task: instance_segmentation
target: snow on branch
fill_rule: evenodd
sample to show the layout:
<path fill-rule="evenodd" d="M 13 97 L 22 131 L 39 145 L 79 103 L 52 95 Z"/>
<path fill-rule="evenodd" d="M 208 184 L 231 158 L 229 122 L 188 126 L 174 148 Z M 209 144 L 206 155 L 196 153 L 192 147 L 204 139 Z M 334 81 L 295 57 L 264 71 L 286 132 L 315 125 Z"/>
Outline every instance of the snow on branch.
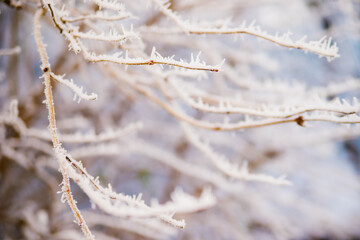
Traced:
<path fill-rule="evenodd" d="M 110 41 L 122 41 L 129 38 L 137 38 L 137 34 L 132 31 L 128 33 L 123 29 L 124 35 L 120 35 L 115 32 L 113 32 L 106 36 L 103 34 L 98 35 L 92 32 L 82 33 L 76 31 L 76 28 L 68 26 L 57 20 L 58 15 L 61 15 L 60 11 L 50 4 L 47 5 L 52 14 L 52 18 L 55 24 L 69 41 L 69 48 L 74 50 L 76 54 L 82 50 L 85 59 L 92 62 L 110 62 L 125 65 L 152 65 L 156 64 L 173 66 L 187 69 L 198 70 L 204 70 L 218 72 L 221 65 L 211 66 L 200 60 L 199 55 L 195 59 L 192 57 L 190 62 L 187 62 L 181 59 L 179 60 L 174 60 L 174 56 L 168 57 L 163 57 L 156 50 L 154 46 L 149 59 L 137 58 L 129 58 L 127 50 L 125 53 L 125 57 L 121 57 L 121 53 L 116 53 L 112 55 L 100 54 L 102 55 L 97 55 L 93 52 L 89 52 L 79 38 L 86 38 L 95 40 Z"/>
<path fill-rule="evenodd" d="M 88 61 L 93 62 L 110 62 L 125 65 L 152 65 L 156 64 L 173 66 L 187 69 L 196 70 L 204 70 L 218 72 L 221 64 L 214 66 L 207 65 L 203 62 L 201 62 L 199 58 L 193 59 L 189 62 L 187 62 L 181 59 L 179 60 L 173 60 L 174 56 L 170 57 L 162 57 L 156 50 L 154 46 L 151 55 L 149 59 L 137 58 L 132 58 L 128 57 L 127 50 L 125 53 L 125 57 L 121 57 L 121 53 L 116 53 L 112 55 L 96 55 L 95 53 L 87 51 L 83 45 L 82 47 L 83 55 Z"/>
<path fill-rule="evenodd" d="M 89 94 L 83 92 L 83 87 L 80 87 L 75 84 L 71 78 L 70 80 L 64 79 L 64 76 L 56 75 L 55 74 L 51 72 L 50 75 L 53 79 L 62 84 L 68 87 L 72 90 L 73 90 L 75 94 L 74 99 L 75 101 L 77 98 L 79 103 L 81 99 L 88 100 L 96 100 L 97 98 L 97 94 L 93 93 Z"/>
<path fill-rule="evenodd" d="M 127 40 L 133 39 L 137 39 L 139 38 L 138 34 L 133 31 L 132 30 L 128 31 L 123 30 L 123 34 L 118 33 L 116 29 L 112 29 L 105 34 L 104 32 L 100 33 L 94 33 L 96 32 L 90 30 L 89 32 L 84 33 L 77 30 L 73 31 L 71 34 L 76 37 L 78 37 L 84 39 L 95 40 L 99 41 L 118 42 L 124 42 Z"/>
<path fill-rule="evenodd" d="M 204 188 L 199 198 L 196 198 L 190 195 L 185 193 L 181 188 L 176 188 L 171 195 L 172 200 L 162 205 L 159 204 L 155 198 L 151 203 L 151 208 L 157 211 L 162 212 L 174 212 L 183 214 L 190 213 L 198 211 L 202 209 L 207 209 L 213 207 L 217 202 L 210 188 Z M 177 206 L 183 206 L 180 208 Z"/>
<path fill-rule="evenodd" d="M 160 9 L 160 11 L 174 21 L 183 32 L 193 34 L 246 34 L 255 36 L 285 47 L 291 48 L 300 49 L 306 52 L 312 52 L 322 57 L 326 57 L 329 61 L 340 56 L 338 50 L 336 43 L 332 43 L 332 39 L 325 36 L 317 41 L 306 41 L 307 35 L 298 40 L 294 40 L 290 37 L 293 33 L 289 32 L 282 35 L 277 34 L 274 36 L 261 29 L 260 26 L 256 25 L 255 21 L 248 25 L 244 20 L 240 27 L 228 27 L 226 21 L 222 26 L 218 27 L 207 23 L 208 26 L 202 26 L 198 24 L 182 20 L 180 16 L 179 16 L 170 9 L 170 2 L 167 0 L 153 0 Z M 153 28 L 149 31 L 159 32 L 163 31 L 169 33 L 169 31 L 158 28 Z M 175 34 L 176 30 L 171 32 Z"/>
<path fill-rule="evenodd" d="M 174 226 L 181 228 L 185 226 L 184 220 L 179 221 L 173 218 L 173 213 L 186 213 L 208 208 L 212 206 L 216 203 L 215 199 L 210 190 L 204 190 L 200 198 L 195 198 L 179 190 L 176 191 L 172 196 L 172 201 L 162 205 L 153 202 L 151 206 L 146 205 L 141 198 L 141 194 L 133 197 L 113 192 L 111 186 L 104 188 L 100 185 L 98 178 L 94 179 L 91 175 L 89 175 L 81 163 L 74 159 L 61 148 L 56 149 L 57 158 L 68 164 L 66 168 L 69 175 L 82 189 L 97 206 L 104 211 L 112 215 L 120 217 L 153 218 L 157 218 L 169 223 Z"/>
<path fill-rule="evenodd" d="M 360 105 L 357 98 L 353 98 L 353 104 L 348 103 L 345 99 L 336 98 L 330 101 L 323 100 L 318 96 L 316 95 L 306 101 L 302 101 L 301 105 L 296 104 L 292 105 L 266 105 L 264 104 L 260 107 L 255 108 L 232 106 L 230 99 L 223 98 L 220 102 L 218 106 L 206 104 L 200 96 L 196 101 L 191 96 L 191 89 L 194 89 L 190 84 L 186 85 L 178 78 L 173 78 L 169 81 L 174 87 L 174 89 L 185 102 L 194 108 L 201 111 L 222 114 L 244 114 L 263 117 L 276 118 L 285 118 L 301 114 L 307 112 L 317 111 L 332 112 L 344 114 L 353 114 L 360 111 Z"/>
<path fill-rule="evenodd" d="M 59 29 L 60 33 L 64 35 L 64 36 L 69 42 L 69 50 L 73 50 L 76 53 L 80 53 L 81 49 L 77 40 L 76 37 L 74 37 L 69 28 L 64 22 L 57 19 L 67 15 L 68 14 L 65 10 L 61 10 L 57 9 L 52 1 L 50 1 L 46 3 L 46 6 L 49 10 L 51 14 L 52 20 L 57 28 Z"/>
<path fill-rule="evenodd" d="M 191 143 L 207 156 L 218 169 L 226 175 L 232 178 L 241 180 L 250 181 L 254 181 L 263 182 L 276 185 L 291 185 L 290 181 L 286 180 L 284 175 L 276 178 L 269 175 L 261 174 L 253 174 L 249 173 L 248 167 L 246 162 L 240 167 L 235 164 L 230 162 L 226 157 L 218 154 L 211 148 L 210 144 L 201 139 L 195 134 L 194 130 L 182 123 L 182 128 L 184 129 L 186 136 Z"/>
<path fill-rule="evenodd" d="M 318 121 L 348 124 L 360 123 L 360 116 L 353 114 L 342 116 L 336 115 L 331 112 L 320 113 L 315 112 L 305 113 L 303 115 L 284 118 L 266 119 L 259 119 L 252 117 L 248 115 L 244 115 L 244 119 L 234 122 L 230 122 L 226 116 L 223 122 L 217 122 L 213 123 L 205 120 L 199 120 L 183 112 L 180 107 L 173 103 L 169 104 L 160 99 L 151 92 L 153 91 L 150 90 L 129 82 L 126 82 L 135 88 L 139 92 L 145 95 L 152 101 L 158 105 L 180 121 L 186 122 L 193 126 L 200 128 L 217 131 L 231 131 L 244 129 L 251 128 L 255 128 L 294 122 L 300 126 L 304 126 L 304 122 Z M 346 100 L 343 104 L 348 104 Z"/>
<path fill-rule="evenodd" d="M 96 135 L 94 133 L 80 134 L 60 134 L 60 138 L 61 138 L 63 142 L 72 143 L 94 143 L 101 142 L 110 141 L 121 138 L 129 134 L 137 131 L 141 129 L 143 126 L 141 122 L 137 122 L 135 123 L 131 123 L 128 125 L 126 127 L 114 130 L 109 130 Z"/>
<path fill-rule="evenodd" d="M 246 115 L 244 120 L 238 121 L 233 123 L 229 123 L 227 118 L 224 119 L 224 122 L 220 122 L 214 123 L 209 122 L 195 119 L 187 115 L 182 115 L 182 120 L 187 122 L 194 126 L 210 130 L 221 131 L 231 131 L 244 129 L 251 128 L 255 128 L 281 124 L 294 122 L 300 126 L 304 126 L 305 122 L 320 121 L 325 122 L 329 122 L 347 124 L 351 124 L 360 123 L 360 116 L 353 114 L 354 115 L 339 116 L 333 115 L 329 113 L 314 113 L 310 114 L 305 114 L 300 116 L 296 116 L 288 118 L 276 119 L 268 119 L 258 120 Z"/>
<path fill-rule="evenodd" d="M 177 231 L 173 228 L 167 224 L 157 220 L 158 219 L 137 219 L 133 218 L 125 219 L 121 219 L 108 215 L 95 213 L 90 211 L 84 212 L 85 219 L 88 219 L 88 223 L 89 227 L 99 225 L 112 228 L 135 233 L 148 239 L 161 240 L 165 240 L 175 236 Z"/>
<path fill-rule="evenodd" d="M 109 130 L 96 134 L 94 132 L 69 134 L 59 134 L 59 138 L 66 143 L 98 143 L 112 141 L 116 140 L 142 129 L 143 125 L 141 122 L 134 122 L 136 123 L 131 123 L 126 126 L 125 127 L 113 130 Z M 0 124 L 5 123 L 13 126 L 16 128 L 20 135 L 27 137 L 36 138 L 41 140 L 50 141 L 51 137 L 49 131 L 33 128 L 28 128 L 23 121 L 18 115 L 18 100 L 12 100 L 9 105 L 8 110 L 4 114 L 0 114 Z"/>

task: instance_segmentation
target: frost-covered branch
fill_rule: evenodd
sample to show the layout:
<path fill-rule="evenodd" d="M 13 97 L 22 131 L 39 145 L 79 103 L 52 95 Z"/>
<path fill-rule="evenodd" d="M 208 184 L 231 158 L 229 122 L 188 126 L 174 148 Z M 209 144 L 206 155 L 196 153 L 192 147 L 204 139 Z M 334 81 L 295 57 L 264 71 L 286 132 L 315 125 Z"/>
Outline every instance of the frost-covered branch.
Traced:
<path fill-rule="evenodd" d="M 125 220 L 121 219 L 111 216 L 101 214 L 96 214 L 92 212 L 88 211 L 84 213 L 84 215 L 88 221 L 89 226 L 101 225 L 102 226 L 109 227 L 135 233 L 141 236 L 143 236 L 149 239 L 159 240 L 160 239 L 164 240 L 176 235 L 176 230 L 167 224 L 156 220 L 157 219 L 140 219 L 130 218 Z"/>
<path fill-rule="evenodd" d="M 76 30 L 70 33 L 75 37 L 77 37 L 82 39 L 86 39 L 98 41 L 117 42 L 123 42 L 130 39 L 137 39 L 139 38 L 138 34 L 132 31 L 132 30 L 128 32 L 124 30 L 124 34 L 120 34 L 114 29 L 111 30 L 107 32 L 109 33 L 103 33 L 99 34 L 92 31 L 86 32 L 86 33 Z"/>
<path fill-rule="evenodd" d="M 91 132 L 84 134 L 77 133 L 73 134 L 60 134 L 60 136 L 63 142 L 72 143 L 95 143 L 109 141 L 121 138 L 131 133 L 135 132 L 139 130 L 143 127 L 142 123 L 138 122 L 137 123 L 133 123 L 128 125 L 123 128 L 113 130 L 109 130 L 96 135 L 95 134 Z"/>
<path fill-rule="evenodd" d="M 249 173 L 248 167 L 246 162 L 240 167 L 233 163 L 229 161 L 226 157 L 219 154 L 214 151 L 211 147 L 209 143 L 207 143 L 194 133 L 194 131 L 184 124 L 181 124 L 185 132 L 186 136 L 190 142 L 207 156 L 219 170 L 228 176 L 232 178 L 237 179 L 248 181 L 256 181 L 268 183 L 278 185 L 291 185 L 291 182 L 285 179 L 285 176 L 281 176 L 277 178 L 268 175 L 262 174 L 255 174 Z"/>
<path fill-rule="evenodd" d="M 81 163 L 73 159 L 67 154 L 64 152 L 58 152 L 58 157 L 60 157 L 67 160 L 68 168 L 71 178 L 73 178 L 94 203 L 102 210 L 110 214 L 121 217 L 140 217 L 142 218 L 155 217 L 167 222 L 177 227 L 183 228 L 186 222 L 173 219 L 172 213 L 186 213 L 208 208 L 215 204 L 215 199 L 209 190 L 204 190 L 202 195 L 197 199 L 178 190 L 172 196 L 172 201 L 162 205 L 160 205 L 155 202 L 149 207 L 141 200 L 141 195 L 134 197 L 124 195 L 113 192 L 110 185 L 108 188 L 103 188 L 100 184 L 98 179 L 95 179 L 86 172 Z"/>
<path fill-rule="evenodd" d="M 43 75 L 45 86 L 46 105 L 48 110 L 49 122 L 49 126 L 51 134 L 53 146 L 56 154 L 61 150 L 61 144 L 57 135 L 54 106 L 51 85 L 51 78 L 50 74 L 51 70 L 46 51 L 44 44 L 42 41 L 41 31 L 40 18 L 44 13 L 44 9 L 38 9 L 35 14 L 34 21 L 34 35 L 38 50 L 40 54 L 42 65 Z M 70 185 L 68 174 L 66 168 L 64 168 L 64 162 L 61 158 L 57 158 L 63 178 L 63 182 L 62 191 L 66 200 L 73 212 L 76 220 L 78 224 L 81 228 L 87 239 L 94 239 L 94 237 L 89 229 L 76 204 L 76 202 L 71 194 Z"/>
<path fill-rule="evenodd" d="M 70 80 L 64 79 L 64 76 L 58 75 L 53 74 L 51 71 L 50 76 L 58 82 L 68 87 L 72 90 L 73 90 L 75 94 L 74 99 L 75 101 L 77 97 L 79 103 L 81 99 L 90 100 L 96 100 L 97 98 L 97 94 L 93 93 L 89 94 L 83 92 L 83 87 L 80 87 L 75 84 L 71 78 Z"/>
<path fill-rule="evenodd" d="M 218 106 L 210 105 L 204 102 L 200 96 L 196 101 L 190 96 L 191 90 L 187 90 L 194 88 L 187 85 L 181 84 L 181 79 L 173 79 L 169 82 L 174 86 L 174 90 L 179 94 L 182 99 L 192 107 L 200 111 L 221 114 L 241 114 L 250 115 L 273 118 L 287 118 L 307 112 L 317 111 L 332 112 L 343 114 L 353 114 L 360 111 L 360 106 L 357 99 L 355 97 L 351 106 L 345 99 L 336 98 L 329 102 L 323 100 L 317 96 L 310 99 L 305 102 L 303 101 L 300 106 L 296 105 L 282 106 L 283 105 L 268 106 L 264 104 L 259 108 L 254 108 L 233 106 L 231 103 L 231 99 L 224 99 L 220 101 Z"/>
<path fill-rule="evenodd" d="M 332 39 L 325 36 L 317 41 L 306 41 L 307 37 L 306 35 L 300 39 L 295 41 L 289 37 L 293 34 L 290 32 L 286 33 L 281 36 L 277 34 L 274 36 L 269 34 L 253 22 L 249 25 L 244 21 L 240 27 L 229 27 L 225 24 L 220 27 L 214 27 L 209 24 L 205 27 L 198 24 L 183 20 L 170 9 L 170 4 L 168 0 L 153 0 L 164 14 L 176 23 L 183 32 L 193 34 L 247 34 L 255 36 L 285 47 L 299 49 L 317 54 L 321 57 L 325 56 L 329 61 L 340 56 L 338 50 L 336 43 L 332 43 Z M 149 30 L 158 33 L 176 33 L 176 30 L 164 30 L 156 27 Z"/>
<path fill-rule="evenodd" d="M 223 122 L 212 123 L 207 121 L 197 119 L 183 112 L 180 108 L 173 104 L 169 104 L 163 101 L 153 94 L 150 90 L 132 83 L 126 82 L 135 88 L 138 91 L 146 96 L 152 101 L 156 103 L 170 114 L 179 120 L 186 122 L 193 126 L 210 130 L 221 131 L 231 131 L 244 129 L 251 128 L 255 128 L 287 123 L 294 122 L 301 126 L 303 126 L 305 122 L 319 121 L 348 124 L 360 123 L 360 117 L 354 114 L 350 115 L 342 116 L 337 116 L 333 114 L 329 113 L 310 113 L 298 116 L 294 116 L 286 118 L 272 119 L 258 119 L 252 118 L 248 115 L 245 115 L 244 120 L 239 121 L 232 123 L 230 123 L 228 118 L 225 118 Z"/>
<path fill-rule="evenodd" d="M 119 64 L 124 65 L 156 65 L 154 64 L 166 65 L 189 69 L 196 70 L 205 70 L 209 71 L 218 72 L 221 65 L 213 66 L 207 65 L 203 62 L 201 62 L 199 58 L 193 59 L 192 58 L 190 62 L 186 62 L 182 59 L 178 60 L 174 60 L 174 56 L 168 57 L 164 57 L 159 54 L 153 46 L 153 48 L 149 59 L 136 58 L 132 58 L 128 57 L 128 52 L 126 52 L 124 57 L 121 56 L 122 53 L 116 53 L 112 55 L 103 54 L 97 55 L 93 52 L 90 52 L 81 42 L 80 38 L 84 38 L 96 40 L 107 41 L 122 41 L 129 38 L 137 38 L 137 35 L 131 31 L 126 35 L 124 30 L 124 36 L 120 35 L 115 32 L 111 32 L 109 36 L 102 34 L 95 34 L 92 32 L 85 33 L 81 33 L 77 31 L 74 32 L 73 28 L 69 27 L 57 20 L 59 14 L 57 9 L 53 5 L 49 4 L 48 6 L 51 11 L 53 18 L 52 18 L 55 24 L 70 42 L 69 48 L 74 50 L 77 53 L 82 52 L 85 59 L 91 62 L 110 62 Z"/>
<path fill-rule="evenodd" d="M 209 71 L 218 72 L 221 65 L 213 66 L 207 65 L 199 60 L 200 59 L 193 60 L 193 58 L 191 62 L 186 62 L 180 58 L 180 61 L 174 60 L 173 57 L 163 57 L 157 52 L 155 48 L 153 48 L 151 55 L 149 59 L 135 58 L 129 58 L 126 53 L 124 57 L 121 56 L 121 54 L 117 53 L 113 55 L 97 55 L 94 53 L 89 52 L 83 47 L 82 49 L 85 59 L 91 62 L 106 62 L 115 63 L 123 65 L 154 65 L 156 64 L 173 66 L 183 68 L 195 70 L 205 70 Z"/>
<path fill-rule="evenodd" d="M 129 124 L 123 128 L 113 129 L 109 129 L 96 135 L 93 130 L 86 133 L 62 134 L 60 132 L 59 137 L 63 143 L 70 143 L 74 144 L 79 143 L 98 143 L 116 140 L 135 132 L 143 128 L 143 123 L 139 122 Z M 18 115 L 18 102 L 14 99 L 10 104 L 9 110 L 4 114 L 0 115 L 0 124 L 6 124 L 14 126 L 20 135 L 26 137 L 34 138 L 46 141 L 51 141 L 51 136 L 48 131 L 40 129 L 32 128 L 28 128 L 23 121 Z"/>

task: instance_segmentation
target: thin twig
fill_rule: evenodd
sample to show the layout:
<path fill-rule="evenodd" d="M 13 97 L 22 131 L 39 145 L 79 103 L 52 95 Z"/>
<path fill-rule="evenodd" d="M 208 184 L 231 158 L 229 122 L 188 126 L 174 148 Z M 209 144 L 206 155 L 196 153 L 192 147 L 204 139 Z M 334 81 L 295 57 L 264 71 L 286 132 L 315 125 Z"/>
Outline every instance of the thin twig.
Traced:
<path fill-rule="evenodd" d="M 52 91 L 51 86 L 51 79 L 50 75 L 51 71 L 45 47 L 42 41 L 40 20 L 41 16 L 45 13 L 45 9 L 41 8 L 36 11 L 34 21 L 34 33 L 35 39 L 40 56 L 42 64 L 43 78 L 44 78 L 45 88 L 46 103 L 48 110 L 50 129 L 52 140 L 53 145 L 55 152 L 61 149 L 61 144 L 58 138 L 56 129 L 55 112 L 54 108 Z M 63 185 L 62 190 L 66 197 L 68 203 L 73 212 L 78 224 L 81 228 L 88 240 L 93 240 L 94 238 L 84 219 L 81 214 L 79 209 L 77 207 L 76 203 L 71 194 L 70 183 L 68 175 L 64 166 L 63 159 L 58 159 L 60 167 L 63 178 Z"/>

